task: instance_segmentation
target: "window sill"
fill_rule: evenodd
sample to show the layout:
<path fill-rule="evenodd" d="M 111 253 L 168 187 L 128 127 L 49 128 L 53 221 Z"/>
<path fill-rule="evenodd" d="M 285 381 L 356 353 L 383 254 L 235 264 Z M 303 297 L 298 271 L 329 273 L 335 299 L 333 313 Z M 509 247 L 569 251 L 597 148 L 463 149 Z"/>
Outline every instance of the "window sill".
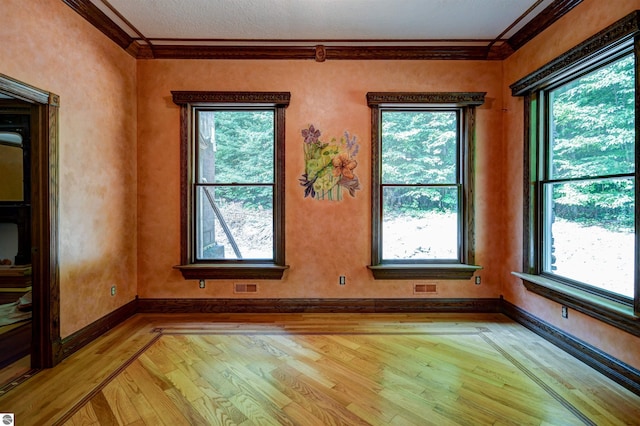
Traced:
<path fill-rule="evenodd" d="M 640 318 L 634 314 L 632 306 L 611 300 L 561 283 L 552 279 L 524 273 L 512 272 L 512 274 L 522 279 L 524 286 L 530 291 L 580 312 L 607 323 L 634 335 L 640 336 Z"/>
<path fill-rule="evenodd" d="M 436 279 L 459 280 L 469 280 L 477 270 L 482 269 L 482 267 L 474 265 L 458 264 L 380 264 L 378 265 L 369 265 L 368 267 L 372 272 L 375 279 L 383 280 L 400 279 Z"/>
<path fill-rule="evenodd" d="M 175 269 L 179 269 L 185 279 L 193 279 L 197 280 L 204 279 L 258 279 L 273 280 L 282 279 L 285 270 L 290 267 L 287 265 L 280 265 L 260 263 L 254 264 L 191 264 L 174 266 Z"/>

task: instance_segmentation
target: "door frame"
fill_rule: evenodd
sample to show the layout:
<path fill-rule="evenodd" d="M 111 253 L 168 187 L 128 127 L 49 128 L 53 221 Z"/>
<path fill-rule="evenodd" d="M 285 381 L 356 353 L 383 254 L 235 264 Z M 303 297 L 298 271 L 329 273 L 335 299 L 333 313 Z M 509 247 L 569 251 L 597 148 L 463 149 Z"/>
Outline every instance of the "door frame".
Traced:
<path fill-rule="evenodd" d="M 32 105 L 31 127 L 32 132 L 31 159 L 31 244 L 33 307 L 31 358 L 31 368 L 51 368 L 61 360 L 60 348 L 61 344 L 60 327 L 58 234 L 59 166 L 59 111 L 60 99 L 58 95 L 32 86 L 0 73 L 0 92 L 20 100 L 28 102 Z"/>

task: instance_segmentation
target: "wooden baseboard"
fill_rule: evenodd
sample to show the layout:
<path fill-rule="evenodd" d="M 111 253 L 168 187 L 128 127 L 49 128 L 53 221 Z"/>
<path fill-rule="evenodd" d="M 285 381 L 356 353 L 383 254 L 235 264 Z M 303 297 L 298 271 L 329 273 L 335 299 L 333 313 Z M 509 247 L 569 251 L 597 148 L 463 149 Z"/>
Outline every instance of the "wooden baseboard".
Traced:
<path fill-rule="evenodd" d="M 640 371 L 628 365 L 606 353 L 549 324 L 505 300 L 489 298 L 483 299 L 445 299 L 441 298 L 419 299 L 310 299 L 136 299 L 69 336 L 56 344 L 55 360 L 56 364 L 111 329 L 137 313 L 341 313 L 398 313 L 407 312 L 452 313 L 502 313 L 529 329 L 583 362 L 636 394 L 640 395 Z"/>
<path fill-rule="evenodd" d="M 501 299 L 502 312 L 512 319 L 591 367 L 638 395 L 640 395 L 640 371 L 593 346 L 540 319 L 505 300 Z"/>
<path fill-rule="evenodd" d="M 138 299 L 138 312 L 143 313 L 341 313 L 389 313 L 412 312 L 441 312 L 464 313 L 500 313 L 500 299 L 328 299 L 306 299 Z"/>
<path fill-rule="evenodd" d="M 189 299 L 136 299 L 63 339 L 54 343 L 54 366 L 58 363 L 130 317 L 137 313 L 341 313 L 387 313 L 420 312 L 479 313 L 500 313 L 500 299 L 354 299 Z"/>
<path fill-rule="evenodd" d="M 138 300 L 137 298 L 128 303 L 63 339 L 53 346 L 56 350 L 54 354 L 54 365 L 55 365 L 89 343 L 132 316 L 137 313 L 137 308 Z"/>

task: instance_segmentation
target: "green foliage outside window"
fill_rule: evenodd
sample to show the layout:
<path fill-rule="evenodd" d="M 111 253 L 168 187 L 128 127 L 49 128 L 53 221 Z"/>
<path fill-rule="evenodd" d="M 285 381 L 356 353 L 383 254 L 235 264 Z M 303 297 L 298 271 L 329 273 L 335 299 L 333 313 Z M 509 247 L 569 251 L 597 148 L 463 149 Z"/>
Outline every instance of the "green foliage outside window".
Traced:
<path fill-rule="evenodd" d="M 635 155 L 634 62 L 632 54 L 551 92 L 550 99 L 552 118 L 549 178 L 553 180 L 564 179 L 584 179 L 592 177 L 610 177 L 614 175 L 634 173 Z M 570 185 L 564 185 L 556 193 L 554 198 L 556 214 L 560 217 L 567 216 L 585 225 L 595 224 L 616 229 L 632 229 L 634 224 L 634 195 L 632 179 L 608 179 L 586 180 Z"/>
<path fill-rule="evenodd" d="M 408 213 L 426 210 L 443 213 L 458 212 L 458 193 L 450 187 L 457 185 L 457 113 L 453 111 L 383 111 L 382 116 L 382 185 L 408 184 L 439 185 L 450 185 L 426 188 L 422 187 L 411 188 L 386 186 L 384 199 L 389 211 L 396 210 Z"/>
<path fill-rule="evenodd" d="M 201 183 L 273 184 L 274 180 L 274 114 L 272 110 L 254 111 L 233 110 L 229 111 L 203 111 L 199 112 L 200 151 L 201 163 L 199 179 Z M 245 208 L 270 205 L 272 201 L 272 189 L 268 187 L 256 189 L 243 200 Z M 233 199 L 232 190 L 224 187 L 216 187 L 216 197 Z"/>

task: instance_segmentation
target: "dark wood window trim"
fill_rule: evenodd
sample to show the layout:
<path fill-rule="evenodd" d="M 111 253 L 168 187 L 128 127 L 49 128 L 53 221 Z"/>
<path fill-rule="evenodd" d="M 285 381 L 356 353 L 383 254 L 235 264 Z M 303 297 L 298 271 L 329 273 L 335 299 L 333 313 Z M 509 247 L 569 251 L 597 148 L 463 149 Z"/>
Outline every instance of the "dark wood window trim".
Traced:
<path fill-rule="evenodd" d="M 371 263 L 368 267 L 372 272 L 375 279 L 387 280 L 396 279 L 470 279 L 481 267 L 474 264 L 474 211 L 473 207 L 474 191 L 474 176 L 473 172 L 475 127 L 475 107 L 484 104 L 485 92 L 369 92 L 367 96 L 367 103 L 371 110 L 372 176 L 371 198 L 372 206 L 372 232 Z M 443 263 L 383 262 L 381 258 L 381 237 L 382 217 L 380 187 L 381 183 L 381 148 L 380 144 L 381 130 L 381 110 L 386 108 L 421 107 L 444 107 L 462 108 L 463 133 L 462 142 L 465 146 L 461 161 L 463 186 L 463 228 L 461 236 L 462 263 Z"/>
<path fill-rule="evenodd" d="M 470 279 L 476 271 L 482 269 L 480 266 L 464 264 L 380 264 L 376 265 L 367 265 L 372 272 L 375 279 L 384 280 L 403 279 L 407 280 L 414 279 L 434 279 L 463 280 Z"/>
<path fill-rule="evenodd" d="M 523 272 L 512 272 L 516 276 L 521 278 L 527 290 L 546 298 L 569 307 L 634 335 L 640 336 L 640 279 L 636 277 L 634 299 L 631 303 L 601 294 L 594 293 L 542 274 L 537 247 L 540 245 L 539 236 L 538 214 L 533 206 L 536 182 L 534 181 L 536 168 L 531 159 L 538 156 L 531 151 L 537 146 L 536 133 L 533 129 L 532 102 L 538 99 L 537 91 L 573 75 L 579 75 L 604 57 L 612 57 L 628 49 L 633 50 L 637 65 L 640 54 L 640 11 L 635 11 L 616 22 L 532 73 L 511 85 L 512 95 L 525 97 L 524 126 L 524 189 L 523 228 L 524 232 L 523 247 Z M 640 237 L 637 232 L 640 228 L 640 207 L 636 201 L 635 212 L 635 227 L 636 265 L 640 264 Z M 636 69 L 636 121 L 640 123 L 640 82 Z M 639 182 L 640 171 L 637 166 L 640 162 L 640 132 L 636 131 L 636 182 Z M 636 200 L 640 199 L 640 189 L 636 183 Z"/>
<path fill-rule="evenodd" d="M 537 70 L 514 83 L 510 86 L 513 96 L 525 96 L 547 81 L 555 80 L 565 76 L 567 68 L 572 67 L 572 72 L 578 72 L 582 68 L 588 67 L 594 59 L 606 52 L 614 53 L 618 50 L 623 49 L 633 40 L 640 30 L 640 11 L 635 11 L 576 46 Z"/>
<path fill-rule="evenodd" d="M 181 255 L 180 264 L 174 267 L 180 270 L 185 279 L 281 279 L 284 272 L 288 267 L 285 263 L 284 183 L 285 173 L 284 167 L 285 115 L 284 110 L 290 103 L 290 92 L 226 92 L 204 91 L 172 91 L 173 102 L 180 106 L 181 170 Z M 255 261 L 212 261 L 204 263 L 193 261 L 193 238 L 191 189 L 193 176 L 192 161 L 192 107 L 231 104 L 238 106 L 246 105 L 257 106 L 275 106 L 276 156 L 274 209 L 274 220 L 275 256 L 273 262 Z"/>
<path fill-rule="evenodd" d="M 514 275 L 522 279 L 524 285 L 527 290 L 597 319 L 640 337 L 640 317 L 634 314 L 632 306 L 588 292 L 578 288 L 570 286 L 544 276 L 538 275 L 513 272 Z"/>

